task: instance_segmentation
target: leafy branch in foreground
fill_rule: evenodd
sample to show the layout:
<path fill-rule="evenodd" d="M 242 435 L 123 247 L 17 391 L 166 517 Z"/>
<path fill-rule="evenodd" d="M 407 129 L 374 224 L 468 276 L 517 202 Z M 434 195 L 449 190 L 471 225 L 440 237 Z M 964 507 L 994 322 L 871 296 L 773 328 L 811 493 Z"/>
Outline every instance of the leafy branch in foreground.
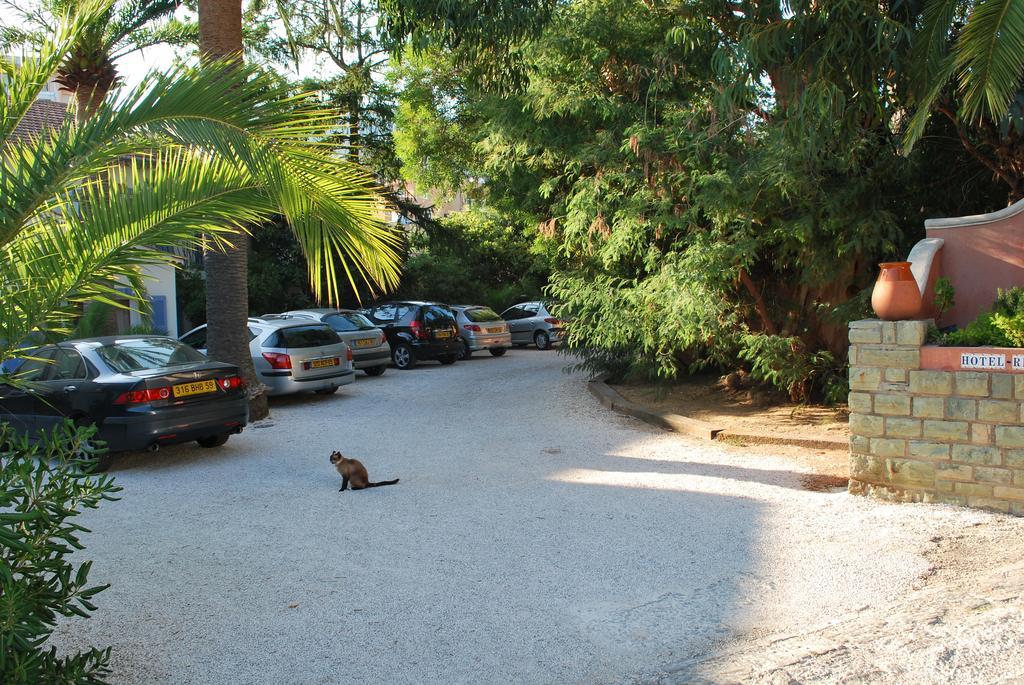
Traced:
<path fill-rule="evenodd" d="M 60 617 L 86 617 L 97 608 L 91 600 L 108 585 L 89 585 L 90 561 L 81 562 L 76 568 L 70 558 L 76 550 L 83 549 L 81 535 L 90 531 L 73 520 L 85 509 L 96 509 L 101 502 L 114 500 L 119 489 L 111 477 L 91 473 L 91 453 L 97 449 L 91 441 L 95 428 L 77 428 L 70 420 L 57 427 L 36 444 L 30 444 L 24 436 L 16 436 L 8 424 L 0 422 L 0 682 L 14 684 L 61 683 L 101 683 L 109 671 L 110 650 L 92 648 L 76 654 L 58 656 L 55 647 L 44 647 Z"/>

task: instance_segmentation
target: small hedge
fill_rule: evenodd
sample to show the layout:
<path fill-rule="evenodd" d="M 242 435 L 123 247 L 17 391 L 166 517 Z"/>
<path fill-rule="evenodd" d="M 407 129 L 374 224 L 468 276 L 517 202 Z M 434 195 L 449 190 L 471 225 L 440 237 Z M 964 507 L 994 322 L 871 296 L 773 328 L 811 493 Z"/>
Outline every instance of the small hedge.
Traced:
<path fill-rule="evenodd" d="M 944 346 L 977 346 L 1024 347 L 1024 287 L 1015 287 L 1005 291 L 999 290 L 995 301 L 991 310 L 983 313 L 963 328 L 950 331 L 940 331 L 933 327 L 929 333 L 928 342 Z"/>

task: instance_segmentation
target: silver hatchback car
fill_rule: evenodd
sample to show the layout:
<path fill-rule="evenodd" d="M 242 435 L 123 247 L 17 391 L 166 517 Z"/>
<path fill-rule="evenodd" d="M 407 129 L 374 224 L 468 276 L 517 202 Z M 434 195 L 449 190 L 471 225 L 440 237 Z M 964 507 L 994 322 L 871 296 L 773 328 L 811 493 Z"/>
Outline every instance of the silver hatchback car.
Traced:
<path fill-rule="evenodd" d="M 506 350 L 512 346 L 512 340 L 507 323 L 489 307 L 472 305 L 449 305 L 455 316 L 463 346 L 459 359 L 468 359 L 473 352 L 487 349 L 495 358 L 504 355 Z"/>
<path fill-rule="evenodd" d="M 384 332 L 362 314 L 353 310 L 318 308 L 315 309 L 294 310 L 271 316 L 279 316 L 294 319 L 309 319 L 319 321 L 330 326 L 352 349 L 354 368 L 363 370 L 367 375 L 378 376 L 384 373 L 391 360 L 391 349 Z"/>
<path fill-rule="evenodd" d="M 351 348 L 329 326 L 323 323 L 293 319 L 249 319 L 250 349 L 257 376 L 268 389 L 268 395 L 280 395 L 308 391 L 324 394 L 335 393 L 339 387 L 355 382 Z M 206 326 L 202 325 L 180 337 L 180 341 L 206 354 Z"/>
<path fill-rule="evenodd" d="M 526 345 L 532 343 L 540 350 L 545 350 L 562 341 L 564 337 L 564 325 L 562 321 L 550 314 L 544 302 L 539 301 L 521 303 L 511 307 L 502 312 L 501 316 L 508 324 L 511 334 L 511 340 L 514 345 Z"/>

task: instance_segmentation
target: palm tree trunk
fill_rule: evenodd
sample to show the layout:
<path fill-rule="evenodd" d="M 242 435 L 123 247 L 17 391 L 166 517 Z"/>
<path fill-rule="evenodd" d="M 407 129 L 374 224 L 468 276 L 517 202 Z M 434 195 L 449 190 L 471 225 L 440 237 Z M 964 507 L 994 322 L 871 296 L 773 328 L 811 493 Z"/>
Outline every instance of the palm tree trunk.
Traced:
<path fill-rule="evenodd" d="M 92 118 L 101 103 L 105 100 L 108 90 L 95 87 L 91 89 L 83 87 L 75 90 L 74 95 L 76 101 L 75 116 L 75 121 L 80 125 Z"/>
<path fill-rule="evenodd" d="M 207 295 L 208 353 L 211 358 L 238 365 L 250 389 L 250 421 L 265 418 L 269 413 L 267 399 L 261 383 L 256 375 L 250 351 L 247 323 L 248 311 L 248 264 L 249 236 L 240 231 L 233 241 L 233 246 L 222 252 L 208 250 L 204 256 Z M 242 13 L 241 0 L 199 0 L 200 51 L 204 60 L 213 60 L 231 56 L 242 60 Z"/>

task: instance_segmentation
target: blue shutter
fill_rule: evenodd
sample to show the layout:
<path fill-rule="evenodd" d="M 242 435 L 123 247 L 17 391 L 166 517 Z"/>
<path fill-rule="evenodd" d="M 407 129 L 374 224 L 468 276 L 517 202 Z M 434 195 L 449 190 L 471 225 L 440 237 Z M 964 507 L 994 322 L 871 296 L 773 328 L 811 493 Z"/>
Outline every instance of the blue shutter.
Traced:
<path fill-rule="evenodd" d="M 166 334 L 168 330 L 167 311 L 167 300 L 166 296 L 152 296 L 150 300 L 152 311 L 152 325 L 155 333 Z"/>

